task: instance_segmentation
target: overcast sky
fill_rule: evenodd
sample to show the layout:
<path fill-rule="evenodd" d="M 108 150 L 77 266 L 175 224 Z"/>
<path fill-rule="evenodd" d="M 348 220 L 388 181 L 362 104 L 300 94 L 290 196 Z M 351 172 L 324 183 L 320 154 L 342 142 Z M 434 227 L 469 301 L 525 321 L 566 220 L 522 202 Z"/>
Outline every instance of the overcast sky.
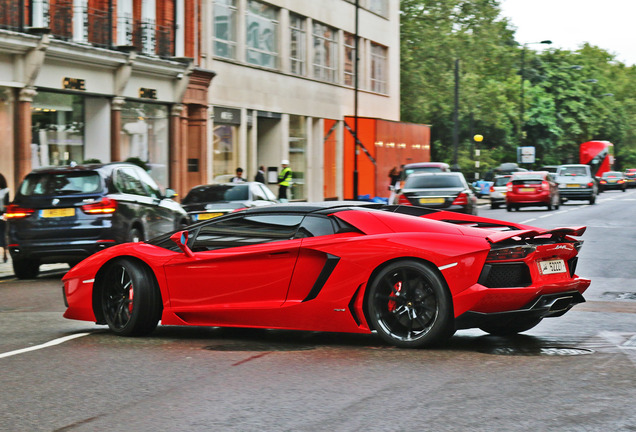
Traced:
<path fill-rule="evenodd" d="M 604 49 L 616 55 L 616 59 L 630 66 L 636 64 L 636 0 L 500 0 L 502 14 L 507 17 L 517 29 L 515 40 L 520 43 L 537 42 L 543 40 L 551 40 L 553 44 L 544 46 L 549 47 L 576 50 L 586 42 Z M 543 45 L 532 45 L 533 49 L 540 50 Z"/>

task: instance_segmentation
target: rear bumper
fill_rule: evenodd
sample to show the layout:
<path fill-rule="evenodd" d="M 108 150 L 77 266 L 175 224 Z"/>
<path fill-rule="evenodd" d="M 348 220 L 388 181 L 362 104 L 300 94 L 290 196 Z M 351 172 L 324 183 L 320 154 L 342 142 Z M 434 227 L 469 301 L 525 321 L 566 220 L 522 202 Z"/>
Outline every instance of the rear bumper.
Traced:
<path fill-rule="evenodd" d="M 456 329 L 463 329 L 479 327 L 493 323 L 500 323 L 511 322 L 521 319 L 540 319 L 550 317 L 557 317 L 564 314 L 577 304 L 585 302 L 585 300 L 579 291 L 570 291 L 559 293 L 542 295 L 536 298 L 520 309 L 510 311 L 490 313 L 485 313 L 472 311 L 468 311 L 457 317 L 455 320 Z"/>
<path fill-rule="evenodd" d="M 38 260 L 41 264 L 50 263 L 63 263 L 80 261 L 99 251 L 116 244 L 114 240 L 77 240 L 79 241 L 53 242 L 22 242 L 17 246 L 10 246 L 9 251 L 13 260 L 19 260 L 23 259 L 32 260 Z"/>
<path fill-rule="evenodd" d="M 563 189 L 559 189 L 560 198 L 575 199 L 573 200 L 580 199 L 591 199 L 594 195 L 594 189 L 569 189 L 565 188 Z"/>

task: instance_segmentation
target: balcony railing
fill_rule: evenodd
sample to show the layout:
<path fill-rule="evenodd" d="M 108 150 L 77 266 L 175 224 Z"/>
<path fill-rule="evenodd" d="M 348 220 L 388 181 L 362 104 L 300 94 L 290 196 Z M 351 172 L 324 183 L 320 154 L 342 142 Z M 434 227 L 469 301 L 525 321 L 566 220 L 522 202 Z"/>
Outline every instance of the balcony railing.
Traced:
<path fill-rule="evenodd" d="M 43 27 L 48 29 L 54 38 L 112 49 L 122 45 L 147 55 L 165 57 L 174 55 L 175 28 L 172 22 L 162 25 L 157 24 L 154 19 L 136 19 L 131 16 L 118 16 L 105 9 L 89 8 L 86 1 L 79 4 L 70 0 L 60 0 L 50 5 L 48 0 L 32 0 L 28 2 L 24 0 L 0 0 L 0 28 L 20 32 L 27 32 L 36 27 Z"/>

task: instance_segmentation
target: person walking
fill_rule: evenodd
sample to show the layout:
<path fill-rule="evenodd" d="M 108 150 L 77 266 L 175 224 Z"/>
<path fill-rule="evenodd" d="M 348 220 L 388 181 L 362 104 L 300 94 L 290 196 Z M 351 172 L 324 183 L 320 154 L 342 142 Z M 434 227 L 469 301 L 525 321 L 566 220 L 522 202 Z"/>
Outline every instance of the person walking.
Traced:
<path fill-rule="evenodd" d="M 289 165 L 289 160 L 285 159 L 281 161 L 282 170 L 278 173 L 278 179 L 279 191 L 278 198 L 280 202 L 288 202 L 287 190 L 291 186 L 292 178 L 292 171 Z"/>
<path fill-rule="evenodd" d="M 243 169 L 239 167 L 239 168 L 236 169 L 236 176 L 231 179 L 231 182 L 234 183 L 241 183 L 246 181 L 244 177 L 243 179 Z"/>
<path fill-rule="evenodd" d="M 254 181 L 259 182 L 265 184 L 265 175 L 264 166 L 260 165 L 257 174 L 256 173 Z"/>
<path fill-rule="evenodd" d="M 9 196 L 9 190 L 7 182 L 4 176 L 0 173 L 0 246 L 3 250 L 3 261 L 6 263 L 8 260 L 7 252 L 6 233 L 6 222 L 3 216 L 10 201 Z"/>
<path fill-rule="evenodd" d="M 401 174 L 397 167 L 394 166 L 389 172 L 390 184 L 389 186 L 390 194 L 388 201 L 388 204 L 394 204 L 396 193 L 397 188 L 398 190 Z"/>

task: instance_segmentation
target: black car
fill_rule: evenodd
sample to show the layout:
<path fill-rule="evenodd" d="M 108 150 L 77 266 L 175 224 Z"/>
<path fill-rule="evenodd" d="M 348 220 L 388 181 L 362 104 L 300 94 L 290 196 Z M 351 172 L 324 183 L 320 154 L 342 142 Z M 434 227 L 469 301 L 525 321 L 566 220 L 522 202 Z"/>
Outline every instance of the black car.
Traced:
<path fill-rule="evenodd" d="M 279 203 L 275 195 L 263 184 L 259 182 L 243 182 L 239 183 L 229 183 L 194 186 L 182 201 L 183 208 L 187 211 L 193 221 L 200 221 L 209 219 L 233 212 L 239 209 Z"/>
<path fill-rule="evenodd" d="M 163 193 L 155 181 L 139 166 L 127 163 L 111 163 L 41 168 L 30 172 L 22 182 L 12 203 L 6 210 L 8 244 L 15 275 L 19 278 L 32 278 L 38 275 L 40 264 L 53 263 L 67 263 L 71 266 L 100 250 L 118 243 L 141 241 L 188 225 L 190 221 L 185 209 L 171 199 L 177 195 L 170 189 Z"/>
<path fill-rule="evenodd" d="M 602 174 L 602 176 L 599 181 L 599 192 L 607 190 L 621 190 L 625 193 L 627 188 L 628 183 L 623 172 L 613 171 L 609 171 Z"/>
<path fill-rule="evenodd" d="M 410 205 L 427 207 L 442 210 L 446 210 L 475 215 L 477 215 L 477 198 L 473 190 L 467 183 L 462 173 L 458 172 L 439 172 L 435 173 L 413 173 L 408 176 L 401 191 L 397 198 L 397 204 L 404 205 Z"/>

